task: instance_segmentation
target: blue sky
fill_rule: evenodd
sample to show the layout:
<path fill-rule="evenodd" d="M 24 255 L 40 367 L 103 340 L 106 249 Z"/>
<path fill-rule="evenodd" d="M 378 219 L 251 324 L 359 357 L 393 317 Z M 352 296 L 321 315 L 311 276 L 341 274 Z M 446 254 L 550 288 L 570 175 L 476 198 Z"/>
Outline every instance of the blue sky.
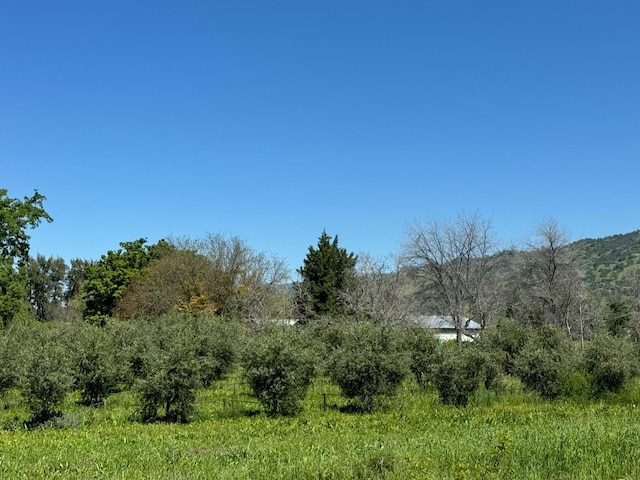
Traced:
<path fill-rule="evenodd" d="M 507 245 L 525 238 L 545 218 L 553 217 L 577 240 L 639 230 L 640 123 L 640 3 L 580 1 L 322 1 L 57 1 L 1 0 L 0 7 L 0 185 L 14 198 L 32 194 L 34 187 L 47 197 L 46 208 L 55 220 L 32 231 L 32 253 L 93 260 L 122 242 L 146 236 L 151 243 L 168 236 L 238 235 L 256 249 L 283 257 L 292 270 L 300 266 L 307 250 L 324 229 L 349 250 L 380 255 L 399 253 L 407 225 L 464 211 L 477 212 L 491 220 L 499 238 Z"/>

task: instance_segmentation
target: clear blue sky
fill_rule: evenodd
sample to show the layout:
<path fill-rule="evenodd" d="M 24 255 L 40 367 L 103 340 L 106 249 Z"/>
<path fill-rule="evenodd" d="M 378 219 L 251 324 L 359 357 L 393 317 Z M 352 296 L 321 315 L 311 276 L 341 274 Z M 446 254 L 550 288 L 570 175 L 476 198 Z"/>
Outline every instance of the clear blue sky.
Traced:
<path fill-rule="evenodd" d="M 408 224 L 467 210 L 490 218 L 502 242 L 518 242 L 547 217 L 554 217 L 575 239 L 629 232 L 640 228 L 640 2 L 634 1 L 327 1 L 67 1 L 1 0 L 0 5 L 0 188 L 7 188 L 11 197 L 30 195 L 35 187 L 47 197 L 46 208 L 55 220 L 32 231 L 32 253 L 93 260 L 122 242 L 146 236 L 151 243 L 168 236 L 202 237 L 206 232 L 238 235 L 256 249 L 284 257 L 293 271 L 324 229 L 349 250 L 380 255 L 398 253 Z"/>

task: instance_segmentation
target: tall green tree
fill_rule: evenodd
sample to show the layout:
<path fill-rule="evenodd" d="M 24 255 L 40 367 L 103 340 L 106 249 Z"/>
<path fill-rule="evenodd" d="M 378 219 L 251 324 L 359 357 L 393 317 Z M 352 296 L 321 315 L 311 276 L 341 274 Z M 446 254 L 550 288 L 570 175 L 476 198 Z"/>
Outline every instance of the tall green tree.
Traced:
<path fill-rule="evenodd" d="M 156 245 L 146 246 L 146 239 L 141 238 L 134 241 L 120 243 L 121 248 L 114 251 L 109 251 L 97 262 L 86 267 L 85 272 L 85 279 L 83 287 L 86 306 L 83 317 L 91 323 L 105 324 L 106 318 L 112 315 L 118 301 L 123 295 L 132 278 L 137 276 L 154 260 L 161 258 L 173 249 L 166 241 L 160 240 Z"/>
<path fill-rule="evenodd" d="M 349 283 L 354 277 L 354 272 L 357 261 L 357 257 L 353 252 L 349 253 L 346 249 L 339 246 L 337 234 L 333 239 L 324 231 L 319 238 L 317 248 L 310 246 L 302 267 L 298 271 L 303 280 L 297 284 L 296 303 L 301 314 L 306 317 L 311 318 L 323 316 L 340 316 L 346 313 L 345 303 L 342 296 Z"/>
<path fill-rule="evenodd" d="M 46 198 L 35 190 L 33 195 L 22 200 L 8 197 L 6 189 L 0 189 L 0 323 L 5 324 L 9 321 L 26 306 L 26 299 L 28 291 L 28 277 L 26 267 L 29 260 L 29 244 L 30 236 L 27 231 L 39 225 L 42 219 L 51 223 L 52 219 L 44 209 L 43 204 Z"/>
<path fill-rule="evenodd" d="M 29 282 L 29 291 L 28 298 L 29 302 L 35 310 L 37 318 L 41 321 L 52 320 L 59 316 L 63 307 L 64 293 L 64 283 L 67 270 L 67 266 L 62 258 L 46 257 L 39 254 L 34 258 L 30 258 L 27 267 Z"/>

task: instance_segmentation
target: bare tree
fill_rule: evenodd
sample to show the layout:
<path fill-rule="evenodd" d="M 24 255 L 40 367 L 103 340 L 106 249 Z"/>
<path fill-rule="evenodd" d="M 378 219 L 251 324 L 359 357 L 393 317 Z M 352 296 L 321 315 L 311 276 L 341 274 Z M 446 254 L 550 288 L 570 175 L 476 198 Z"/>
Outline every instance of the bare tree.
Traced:
<path fill-rule="evenodd" d="M 359 320 L 366 320 L 382 324 L 404 324 L 415 311 L 415 301 L 414 288 L 407 272 L 395 258 L 382 258 L 378 259 L 366 254 L 359 254 L 354 281 L 350 285 L 342 294 L 343 299 L 346 309 Z"/>
<path fill-rule="evenodd" d="M 460 214 L 456 217 L 446 221 L 433 220 L 423 225 L 417 224 L 409 228 L 406 235 L 407 239 L 403 247 L 403 255 L 418 280 L 426 297 L 439 314 L 448 315 L 456 331 L 458 344 L 462 341 L 471 320 L 475 319 L 486 326 L 495 302 L 490 300 L 491 290 L 489 283 L 494 262 L 496 243 L 490 222 L 477 215 Z"/>
<path fill-rule="evenodd" d="M 584 333 L 584 324 L 581 314 L 585 306 L 586 293 L 582 274 L 577 257 L 568 247 L 568 235 L 552 218 L 541 223 L 537 228 L 534 240 L 529 243 L 519 274 L 519 292 L 520 304 L 516 309 L 522 317 L 532 324 L 553 323 L 564 329 L 570 335 L 577 335 L 578 328 Z"/>

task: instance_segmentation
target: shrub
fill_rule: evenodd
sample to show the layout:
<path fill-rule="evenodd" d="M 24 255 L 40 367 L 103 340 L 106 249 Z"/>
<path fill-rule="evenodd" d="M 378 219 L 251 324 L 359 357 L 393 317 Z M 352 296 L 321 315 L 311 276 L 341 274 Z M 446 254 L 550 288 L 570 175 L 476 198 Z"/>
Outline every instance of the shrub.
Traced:
<path fill-rule="evenodd" d="M 363 322 L 349 326 L 345 330 L 342 343 L 333 353 L 329 363 L 328 370 L 329 375 L 334 382 L 339 385 L 343 395 L 349 399 L 354 407 L 365 412 L 371 412 L 374 408 L 374 402 L 377 397 L 394 395 L 405 376 L 409 371 L 409 360 L 408 355 L 402 347 L 401 337 L 398 330 L 392 327 L 378 326 Z"/>
<path fill-rule="evenodd" d="M 237 358 L 238 342 L 241 334 L 240 325 L 233 321 L 211 316 L 185 319 L 189 331 L 192 336 L 196 355 L 200 364 L 200 379 L 203 387 L 209 387 L 213 382 L 221 379 L 231 371 Z"/>
<path fill-rule="evenodd" d="M 74 374 L 76 387 L 81 391 L 81 402 L 86 405 L 91 405 L 95 406 L 101 402 L 110 394 L 117 390 L 118 381 L 122 376 L 124 367 L 115 357 L 115 351 L 112 331 L 106 327 L 100 327 L 93 325 L 88 324 L 78 327 L 78 340 L 74 361 Z"/>
<path fill-rule="evenodd" d="M 552 399 L 561 394 L 571 375 L 576 369 L 578 363 L 574 348 L 571 342 L 558 327 L 548 324 L 541 327 L 533 332 L 531 337 L 516 356 L 514 360 L 514 370 L 528 388 L 540 394 L 543 398 Z"/>
<path fill-rule="evenodd" d="M 237 325 L 230 323 L 225 324 L 223 320 L 203 317 L 191 317 L 179 314 L 159 318 L 154 321 L 145 322 L 136 330 L 138 336 L 131 345 L 130 365 L 132 369 L 131 374 L 138 379 L 137 388 L 140 399 L 140 414 L 143 421 L 161 419 L 171 422 L 187 422 L 195 411 L 194 406 L 197 390 L 221 378 L 232 368 L 235 357 Z"/>
<path fill-rule="evenodd" d="M 3 332 L 0 332 L 0 396 L 7 390 L 15 385 L 17 381 L 17 377 L 15 373 L 16 363 L 14 359 L 14 353 L 11 348 L 12 346 L 8 335 Z"/>
<path fill-rule="evenodd" d="M 422 327 L 417 326 L 408 328 L 406 332 L 406 347 L 410 355 L 410 369 L 420 387 L 424 389 L 433 381 L 438 365 L 441 361 L 440 354 L 440 342 L 432 332 Z"/>
<path fill-rule="evenodd" d="M 316 359 L 308 346 L 304 344 L 297 331 L 291 327 L 271 325 L 262 332 L 257 333 L 250 341 L 242 357 L 243 374 L 253 393 L 269 415 L 292 415 L 300 411 L 300 404 L 305 396 L 315 370 Z"/>
<path fill-rule="evenodd" d="M 504 318 L 495 324 L 489 326 L 478 338 L 476 343 L 482 350 L 487 352 L 498 361 L 501 369 L 506 375 L 514 375 L 515 371 L 515 359 L 527 343 L 532 334 L 528 328 L 511 319 Z"/>
<path fill-rule="evenodd" d="M 20 383 L 22 394 L 27 408 L 31 415 L 30 423 L 34 425 L 45 423 L 60 414 L 59 406 L 73 387 L 73 378 L 68 350 L 56 339 L 55 332 L 43 332 L 34 329 L 31 343 L 25 345 L 24 357 L 23 359 L 25 367 Z"/>
<path fill-rule="evenodd" d="M 441 360 L 435 371 L 434 384 L 439 394 L 442 403 L 451 405 L 460 406 L 466 405 L 471 397 L 481 386 L 490 387 L 496 376 L 496 370 L 489 356 L 474 345 L 466 343 L 461 345 L 446 344 L 442 345 Z"/>
<path fill-rule="evenodd" d="M 608 392 L 617 392 L 637 374 L 637 367 L 633 345 L 623 337 L 615 337 L 605 333 L 599 333 L 588 343 L 585 353 L 585 368 L 591 375 L 595 394 L 599 395 Z"/>
<path fill-rule="evenodd" d="M 143 349 L 139 354 L 141 380 L 138 380 L 137 389 L 140 400 L 140 416 L 143 421 L 164 420 L 170 422 L 188 422 L 194 412 L 194 406 L 197 389 L 202 385 L 201 366 L 196 349 L 193 333 L 188 326 L 179 322 L 159 322 L 147 324 L 148 330 Z"/>

